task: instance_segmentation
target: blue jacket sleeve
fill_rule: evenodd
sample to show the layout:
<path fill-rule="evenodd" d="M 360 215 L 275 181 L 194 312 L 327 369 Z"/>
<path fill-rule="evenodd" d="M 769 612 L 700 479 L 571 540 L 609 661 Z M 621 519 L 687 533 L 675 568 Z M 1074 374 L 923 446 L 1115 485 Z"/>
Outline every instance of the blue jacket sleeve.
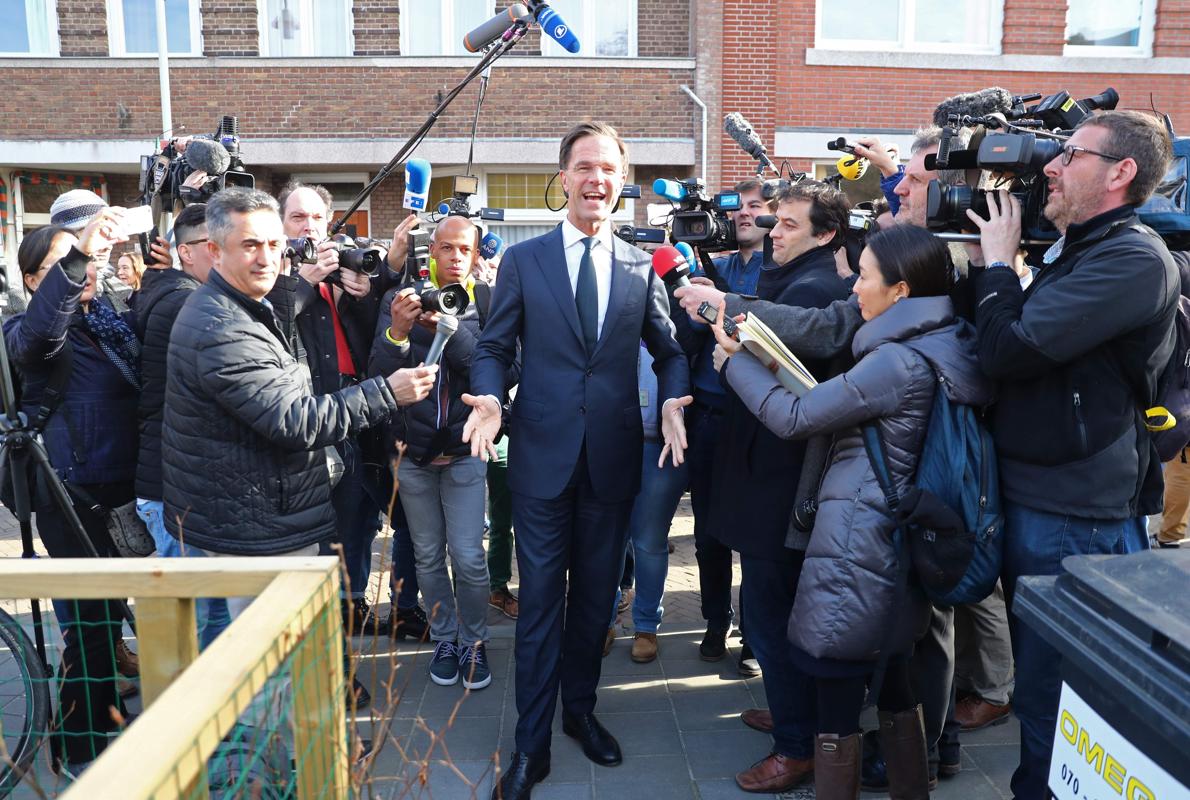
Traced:
<path fill-rule="evenodd" d="M 899 196 L 895 194 L 895 190 L 904 176 L 904 165 L 898 165 L 898 172 L 894 175 L 885 177 L 881 176 L 880 185 L 881 190 L 889 204 L 890 210 L 895 216 L 899 210 Z"/>
<path fill-rule="evenodd" d="M 79 307 L 86 280 L 87 257 L 72 247 L 67 255 L 50 269 L 30 300 L 26 313 L 19 319 L 19 323 L 6 328 L 7 345 L 11 360 L 17 365 L 30 364 L 52 358 L 60 351 L 66 341 L 71 321 Z"/>

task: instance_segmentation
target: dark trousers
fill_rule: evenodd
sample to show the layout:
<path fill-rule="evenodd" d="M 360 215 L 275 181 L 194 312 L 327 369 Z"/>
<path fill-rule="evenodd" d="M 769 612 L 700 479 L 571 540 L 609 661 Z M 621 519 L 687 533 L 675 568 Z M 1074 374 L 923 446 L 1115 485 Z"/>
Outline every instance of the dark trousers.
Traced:
<path fill-rule="evenodd" d="M 355 439 L 347 439 L 340 448 L 345 470 L 339 482 L 332 491 L 331 498 L 336 517 L 336 539 L 342 545 L 346 576 L 343 594 L 362 599 L 367 589 L 372 559 L 372 546 L 381 524 L 381 503 L 387 504 L 387 498 L 381 501 L 379 489 L 369 477 L 365 468 L 358 443 Z M 327 542 L 320 547 L 320 554 L 334 554 Z"/>
<path fill-rule="evenodd" d="M 819 729 L 820 733 L 835 734 L 841 737 L 848 736 L 859 732 L 862 707 L 866 696 L 869 676 L 817 678 L 817 694 Z M 909 661 L 903 657 L 892 657 L 888 662 L 877 701 L 877 706 L 882 712 L 897 713 L 914 708 L 918 704 L 911 684 Z"/>
<path fill-rule="evenodd" d="M 121 637 L 123 617 L 119 603 L 111 600 L 66 600 L 55 600 L 55 607 L 66 607 L 66 619 L 59 618 L 64 646 L 59 670 L 58 707 L 55 718 L 55 753 L 70 763 L 84 763 L 95 759 L 108 744 L 107 733 L 118 729 L 110 709 L 115 708 L 125 713 L 116 685 L 115 644 Z M 50 556 L 56 558 L 82 558 L 90 557 L 57 505 L 39 504 L 34 508 L 38 535 Z M 105 521 L 80 503 L 76 503 L 75 510 L 92 542 L 102 557 L 115 556 L 115 549 L 106 530 Z M 133 499 L 132 484 L 89 485 L 84 487 L 97 502 L 109 506 L 121 505 Z"/>
<path fill-rule="evenodd" d="M 489 536 L 487 560 L 491 591 L 507 590 L 512 575 L 512 561 L 514 534 L 512 524 L 512 499 L 507 480 L 507 437 L 496 447 L 502 458 L 488 462 L 487 473 Z"/>
<path fill-rule="evenodd" d="M 721 415 L 718 411 L 697 403 L 688 407 L 685 418 L 688 444 L 686 459 L 689 465 L 689 487 L 694 523 L 695 554 L 698 566 L 702 616 L 709 627 L 724 629 L 731 625 L 734 615 L 731 603 L 732 573 L 732 551 L 711 535 L 708 526 L 711 504 L 714 500 L 712 473 Z"/>
<path fill-rule="evenodd" d="M 515 639 L 517 724 L 516 750 L 537 755 L 549 753 L 552 721 L 560 686 L 564 711 L 574 714 L 590 713 L 594 710 L 608 616 L 620 577 L 626 530 L 633 500 L 608 503 L 596 498 L 587 473 L 585 447 L 569 483 L 557 498 L 542 500 L 513 492 L 513 514 L 520 579 L 520 609 Z"/>
<path fill-rule="evenodd" d="M 787 625 L 793 606 L 805 553 L 791 551 L 788 560 L 772 560 L 741 555 L 741 606 L 750 646 L 761 667 L 765 690 L 774 724 L 773 736 L 775 752 L 798 759 L 812 758 L 817 724 L 816 681 L 794 663 L 786 633 Z"/>

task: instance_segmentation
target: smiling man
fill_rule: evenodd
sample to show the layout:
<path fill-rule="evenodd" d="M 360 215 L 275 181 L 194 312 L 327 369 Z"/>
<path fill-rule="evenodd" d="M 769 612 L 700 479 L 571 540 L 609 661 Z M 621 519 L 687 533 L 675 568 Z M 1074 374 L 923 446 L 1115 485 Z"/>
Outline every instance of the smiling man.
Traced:
<path fill-rule="evenodd" d="M 334 534 L 326 448 L 363 428 L 385 421 L 398 407 L 424 398 L 434 382 L 435 368 L 404 369 L 329 394 L 313 395 L 306 372 L 300 368 L 266 298 L 279 274 L 285 239 L 276 201 L 261 191 L 230 189 L 217 193 L 207 205 L 206 222 L 213 267 L 205 284 L 193 292 L 178 315 L 169 343 L 162 441 L 162 478 L 166 529 L 173 536 L 213 554 L 234 556 L 316 554 L 318 542 Z M 246 605 L 246 598 L 232 598 L 228 604 L 233 616 Z"/>
<path fill-rule="evenodd" d="M 589 759 L 605 767 L 621 763 L 620 745 L 593 715 L 608 615 L 620 576 L 628 516 L 640 483 L 643 440 L 637 373 L 640 342 L 644 342 L 655 360 L 666 454 L 680 464 L 686 443 L 682 407 L 690 402 L 688 368 L 670 320 L 664 286 L 651 269 L 650 256 L 613 237 L 610 220 L 627 176 L 627 149 L 615 129 L 603 122 L 582 122 L 562 139 L 559 161 L 561 185 L 568 199 L 567 217 L 555 231 L 509 248 L 501 263 L 491 310 L 471 365 L 471 394 L 463 397 L 474 408 L 464 432 L 474 455 L 494 455 L 493 442 L 500 428 L 500 400 L 508 387 L 506 377 L 521 342 L 521 379 L 513 409 L 508 472 L 521 583 L 516 642 L 517 749 L 492 797 L 514 800 L 529 797 L 533 785 L 549 774 L 552 718 L 561 687 L 563 731 L 579 741 Z"/>

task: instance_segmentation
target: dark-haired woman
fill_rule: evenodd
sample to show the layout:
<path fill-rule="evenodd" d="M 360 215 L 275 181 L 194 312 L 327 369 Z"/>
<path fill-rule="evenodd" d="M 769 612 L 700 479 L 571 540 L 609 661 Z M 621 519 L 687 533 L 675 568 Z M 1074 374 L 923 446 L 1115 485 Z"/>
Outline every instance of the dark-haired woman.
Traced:
<path fill-rule="evenodd" d="M 30 421 L 37 418 L 53 376 L 66 356 L 71 361 L 62 399 L 44 426 L 43 438 L 52 466 L 65 483 L 110 509 L 132 501 L 137 454 L 136 420 L 139 346 L 132 330 L 104 299 L 95 297 L 96 272 L 90 256 L 117 243 L 122 208 L 104 208 L 77 236 L 56 225 L 35 231 L 22 240 L 17 256 L 25 288 L 31 295 L 26 312 L 3 323 L 10 358 L 20 374 L 22 406 Z M 122 709 L 117 688 L 117 659 L 122 672 L 131 672 L 135 658 L 122 644 L 120 604 L 105 600 L 55 601 L 64 643 L 60 673 L 55 756 L 65 762 L 67 771 L 74 775 L 100 754 L 117 724 L 110 709 Z M 30 485 L 38 535 L 51 557 L 86 557 L 90 555 L 52 499 L 43 480 Z M 100 556 L 117 555 L 102 518 L 76 496 L 73 507 Z"/>
<path fill-rule="evenodd" d="M 851 370 L 814 388 L 800 398 L 783 388 L 768 369 L 717 330 L 720 343 L 731 355 L 724 367 L 726 378 L 747 407 L 776 435 L 790 439 L 825 433 L 835 434 L 835 450 L 819 491 L 819 506 L 788 630 L 797 663 L 817 679 L 819 732 L 814 753 L 817 797 L 829 800 L 858 797 L 861 754 L 859 719 L 867 682 L 886 641 L 894 641 L 878 704 L 882 750 L 886 759 L 892 798 L 928 798 L 926 750 L 920 710 L 910 684 L 906 658 L 928 621 L 925 597 L 912 587 L 908 597 L 895 596 L 897 561 L 891 538 L 894 525 L 861 438 L 860 425 L 876 423 L 897 489 L 903 491 L 913 478 L 939 379 L 953 402 L 981 406 L 991 401 L 991 388 L 979 371 L 973 328 L 955 317 L 950 297 L 952 272 L 945 245 L 925 230 L 904 224 L 872 236 L 860 258 L 860 276 L 853 289 L 865 321 L 851 344 L 857 363 Z"/>

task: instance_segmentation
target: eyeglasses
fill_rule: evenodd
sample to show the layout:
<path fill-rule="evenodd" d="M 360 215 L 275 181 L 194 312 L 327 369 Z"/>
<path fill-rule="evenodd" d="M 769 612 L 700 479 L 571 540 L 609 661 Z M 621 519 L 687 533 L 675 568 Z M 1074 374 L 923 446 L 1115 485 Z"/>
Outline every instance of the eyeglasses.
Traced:
<path fill-rule="evenodd" d="M 193 240 L 181 243 L 181 244 L 186 245 L 195 245 L 207 242 L 209 240 L 206 238 L 202 238 L 200 239 Z"/>
<path fill-rule="evenodd" d="M 1081 152 L 1097 156 L 1106 160 L 1116 162 L 1122 161 L 1126 157 L 1117 156 L 1100 152 L 1089 148 L 1067 144 L 1062 149 L 1062 165 L 1067 166 L 1071 163 L 1074 157 L 1077 153 Z"/>

